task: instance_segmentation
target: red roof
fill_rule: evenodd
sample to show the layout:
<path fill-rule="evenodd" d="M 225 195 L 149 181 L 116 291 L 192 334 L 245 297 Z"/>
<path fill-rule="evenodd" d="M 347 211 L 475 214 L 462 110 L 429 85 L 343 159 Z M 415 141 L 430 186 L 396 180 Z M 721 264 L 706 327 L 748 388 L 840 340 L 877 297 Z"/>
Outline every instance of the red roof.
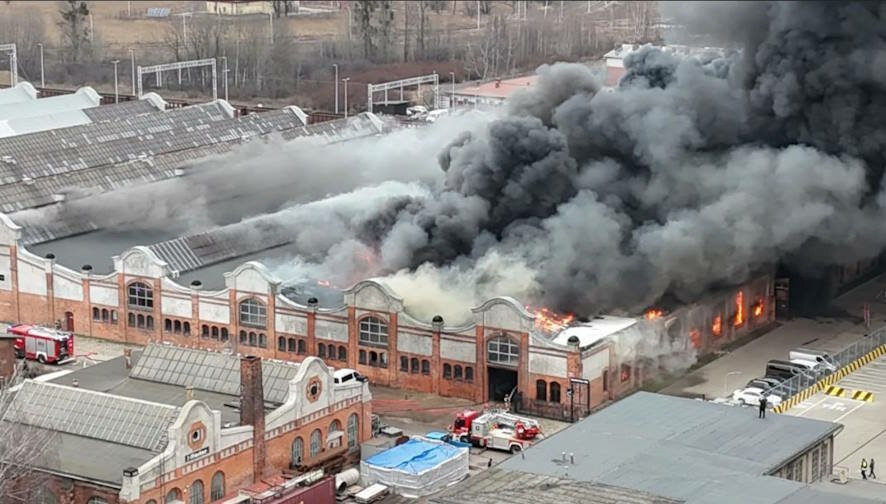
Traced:
<path fill-rule="evenodd" d="M 527 76 L 504 80 L 498 80 L 462 87 L 457 90 L 456 94 L 460 95 L 489 97 L 494 98 L 507 98 L 515 91 L 519 89 L 525 89 L 534 85 L 538 77 L 537 75 Z"/>

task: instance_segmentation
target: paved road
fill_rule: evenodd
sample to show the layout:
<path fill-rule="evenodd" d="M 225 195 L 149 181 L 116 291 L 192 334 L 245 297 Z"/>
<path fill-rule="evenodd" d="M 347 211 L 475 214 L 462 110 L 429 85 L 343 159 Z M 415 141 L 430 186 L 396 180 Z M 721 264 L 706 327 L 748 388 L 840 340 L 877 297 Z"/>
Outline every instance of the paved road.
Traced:
<path fill-rule="evenodd" d="M 880 476 L 886 479 L 886 355 L 871 362 L 839 381 L 836 385 L 847 390 L 846 397 L 834 397 L 821 392 L 800 403 L 786 413 L 790 415 L 840 423 L 844 425 L 843 431 L 835 438 L 834 461 L 836 466 L 843 466 L 849 468 L 851 477 L 860 479 L 859 466 L 862 458 L 878 460 Z M 873 402 L 868 402 L 850 399 L 853 390 L 862 390 L 873 393 Z M 883 490 L 886 496 L 886 485 Z"/>

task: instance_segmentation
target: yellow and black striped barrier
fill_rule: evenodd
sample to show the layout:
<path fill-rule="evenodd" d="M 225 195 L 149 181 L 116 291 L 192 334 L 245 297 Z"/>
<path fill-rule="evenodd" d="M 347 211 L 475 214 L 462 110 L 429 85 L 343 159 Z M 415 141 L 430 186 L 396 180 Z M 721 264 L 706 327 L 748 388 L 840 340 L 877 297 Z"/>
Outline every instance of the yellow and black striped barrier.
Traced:
<path fill-rule="evenodd" d="M 874 397 L 872 392 L 860 390 L 855 390 L 852 395 L 852 399 L 860 401 L 869 402 L 873 402 Z"/>
<path fill-rule="evenodd" d="M 836 397 L 845 397 L 847 391 L 841 387 L 835 385 L 831 385 L 825 390 L 825 394 Z"/>
<path fill-rule="evenodd" d="M 838 381 L 873 360 L 885 354 L 886 354 L 886 344 L 875 348 L 870 352 L 849 363 L 840 369 L 824 378 L 807 388 L 788 398 L 773 408 L 772 411 L 776 413 L 782 413 L 817 393 L 833 385 Z M 863 400 L 869 402 L 873 402 L 873 394 L 860 396 L 867 398 L 858 400 Z M 856 391 L 853 396 L 858 392 L 860 391 Z"/>

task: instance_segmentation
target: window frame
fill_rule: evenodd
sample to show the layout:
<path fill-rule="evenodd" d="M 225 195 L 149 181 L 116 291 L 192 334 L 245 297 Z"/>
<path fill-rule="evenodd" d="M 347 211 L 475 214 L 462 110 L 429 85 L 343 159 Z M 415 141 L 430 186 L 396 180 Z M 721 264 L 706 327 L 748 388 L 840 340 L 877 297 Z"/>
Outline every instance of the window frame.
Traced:
<path fill-rule="evenodd" d="M 241 325 L 256 328 L 267 328 L 267 306 L 262 300 L 252 297 L 244 299 L 238 303 L 238 319 Z"/>
<path fill-rule="evenodd" d="M 129 309 L 145 311 L 153 311 L 153 300 L 153 288 L 149 285 L 140 281 L 134 281 L 127 285 L 127 305 Z"/>
<path fill-rule="evenodd" d="M 381 347 L 387 347 L 389 339 L 389 325 L 384 319 L 374 316 L 367 316 L 360 319 L 358 323 L 358 344 L 363 345 Z"/>
<path fill-rule="evenodd" d="M 494 366 L 502 366 L 511 368 L 519 366 L 520 358 L 520 344 L 504 333 L 488 339 L 486 346 L 486 358 L 488 363 Z"/>

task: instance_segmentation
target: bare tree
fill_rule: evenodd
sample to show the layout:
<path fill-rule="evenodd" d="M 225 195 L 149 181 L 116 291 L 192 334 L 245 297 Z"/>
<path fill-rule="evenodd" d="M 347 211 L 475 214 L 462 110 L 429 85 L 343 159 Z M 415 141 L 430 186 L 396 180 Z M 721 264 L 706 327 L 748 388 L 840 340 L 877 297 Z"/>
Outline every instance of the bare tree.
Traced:
<path fill-rule="evenodd" d="M 25 8 L 17 16 L 0 16 L 0 32 L 4 37 L 4 42 L 13 42 L 17 44 L 17 63 L 25 78 L 29 80 L 39 79 L 39 49 L 38 44 L 45 39 L 45 30 L 43 18 L 38 10 L 34 8 Z"/>
<path fill-rule="evenodd" d="M 81 57 L 89 45 L 89 25 L 88 20 L 90 12 L 86 1 L 68 0 L 61 4 L 59 12 L 61 19 L 58 23 L 61 33 L 62 44 L 67 46 L 67 55 L 70 62 L 77 62 Z"/>
<path fill-rule="evenodd" d="M 55 435 L 50 431 L 2 420 L 10 409 L 16 407 L 13 402 L 16 389 L 28 373 L 23 362 L 18 364 L 15 372 L 11 379 L 4 381 L 0 380 L 0 502 L 9 504 L 33 502 L 48 481 L 48 475 L 34 469 L 38 461 L 47 459 Z"/>
<path fill-rule="evenodd" d="M 373 21 L 374 13 L 378 6 L 378 0 L 359 0 L 355 2 L 355 14 L 363 45 L 363 56 L 367 59 L 372 59 L 375 54 L 374 38 L 376 31 Z"/>
<path fill-rule="evenodd" d="M 477 40 L 468 42 L 465 57 L 465 72 L 473 78 L 484 79 L 506 75 L 514 71 L 514 50 L 515 40 L 508 28 L 507 22 L 503 16 L 493 16 L 490 28 Z"/>

